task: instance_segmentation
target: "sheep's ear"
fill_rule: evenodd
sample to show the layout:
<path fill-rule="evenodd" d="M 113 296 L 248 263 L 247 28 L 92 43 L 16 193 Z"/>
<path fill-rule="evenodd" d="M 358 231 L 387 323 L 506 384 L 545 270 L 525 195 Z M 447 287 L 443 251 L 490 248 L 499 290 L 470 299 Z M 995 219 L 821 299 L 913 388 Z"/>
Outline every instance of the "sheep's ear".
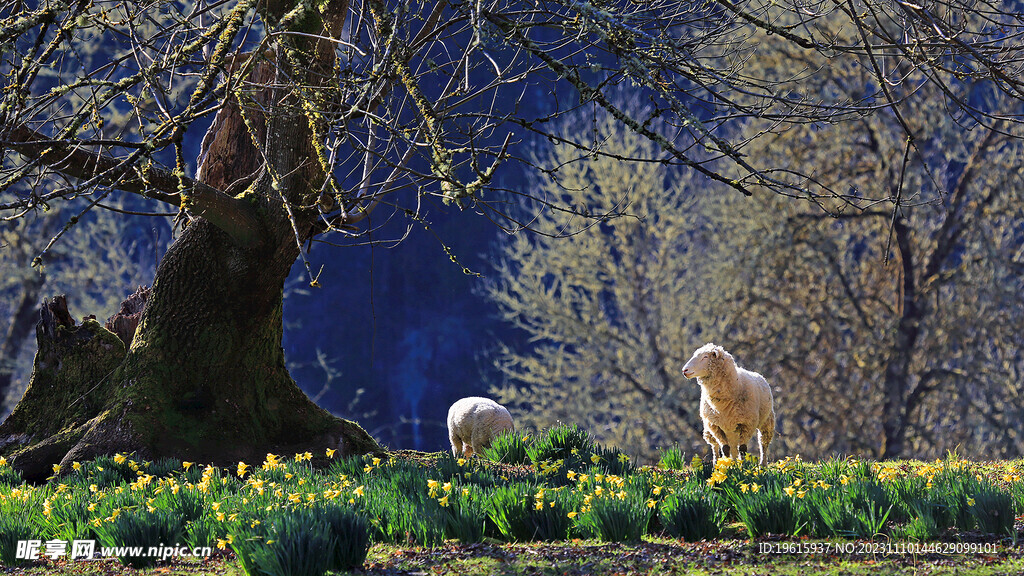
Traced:
<path fill-rule="evenodd" d="M 711 351 L 711 357 L 718 359 L 720 356 L 719 350 L 718 349 L 714 349 L 712 350 Z"/>

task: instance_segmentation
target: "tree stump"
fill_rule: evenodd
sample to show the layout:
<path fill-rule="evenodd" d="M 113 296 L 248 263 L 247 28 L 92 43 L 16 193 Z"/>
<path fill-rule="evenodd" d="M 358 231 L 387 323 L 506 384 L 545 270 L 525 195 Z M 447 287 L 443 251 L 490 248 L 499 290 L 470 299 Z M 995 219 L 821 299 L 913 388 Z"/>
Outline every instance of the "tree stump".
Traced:
<path fill-rule="evenodd" d="M 32 377 L 22 399 L 0 427 L 0 452 L 11 446 L 22 446 L 12 460 L 25 479 L 33 481 L 44 479 L 52 473 L 52 465 L 83 437 L 88 428 L 87 423 L 99 414 L 110 396 L 110 376 L 125 358 L 127 348 L 119 337 L 94 320 L 89 319 L 77 326 L 69 311 L 65 295 L 43 302 L 36 330 L 38 349 L 34 360 Z"/>

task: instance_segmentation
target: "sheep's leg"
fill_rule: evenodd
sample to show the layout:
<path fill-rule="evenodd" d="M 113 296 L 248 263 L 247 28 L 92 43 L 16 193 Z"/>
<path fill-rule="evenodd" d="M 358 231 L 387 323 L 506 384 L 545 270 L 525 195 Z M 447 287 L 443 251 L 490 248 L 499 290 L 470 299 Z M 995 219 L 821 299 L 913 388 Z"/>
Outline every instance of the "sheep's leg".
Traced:
<path fill-rule="evenodd" d="M 731 457 L 731 448 L 728 442 L 728 439 L 724 431 L 718 425 L 713 425 L 709 428 L 711 433 L 720 446 L 722 457 L 727 458 Z"/>
<path fill-rule="evenodd" d="M 491 436 L 488 430 L 482 427 L 481 427 L 473 431 L 471 442 L 473 452 L 482 455 L 483 450 L 491 445 Z"/>
<path fill-rule="evenodd" d="M 458 457 L 463 453 L 464 446 L 462 441 L 459 437 L 454 434 L 450 434 L 450 444 L 451 442 L 453 456 Z"/>
<path fill-rule="evenodd" d="M 742 461 L 745 457 L 748 452 L 748 447 L 746 443 L 739 445 L 738 450 L 738 458 Z"/>
<path fill-rule="evenodd" d="M 712 463 L 716 462 L 720 456 L 719 449 L 719 445 L 717 441 L 709 429 L 704 429 L 703 437 L 710 447 L 711 447 L 713 459 Z"/>
<path fill-rule="evenodd" d="M 768 448 L 774 437 L 775 419 L 773 412 L 767 420 L 762 424 L 758 431 L 760 454 L 759 464 L 763 466 L 767 462 L 768 456 Z"/>
<path fill-rule="evenodd" d="M 712 445 L 716 461 L 720 458 L 729 457 L 730 453 L 730 449 L 727 438 L 724 432 L 719 426 L 713 424 L 705 429 L 705 440 Z"/>

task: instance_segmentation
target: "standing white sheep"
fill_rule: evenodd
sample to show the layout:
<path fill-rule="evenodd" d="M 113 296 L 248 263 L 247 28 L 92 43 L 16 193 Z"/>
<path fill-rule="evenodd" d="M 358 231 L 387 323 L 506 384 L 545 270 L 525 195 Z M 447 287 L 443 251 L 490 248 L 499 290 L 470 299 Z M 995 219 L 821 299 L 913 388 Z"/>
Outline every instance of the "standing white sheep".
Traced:
<path fill-rule="evenodd" d="M 771 389 L 762 375 L 737 366 L 733 356 L 722 347 L 709 343 L 697 350 L 681 371 L 685 378 L 696 378 L 701 388 L 700 414 L 704 425 L 703 438 L 711 445 L 715 459 L 732 456 L 731 448 L 736 448 L 740 458 L 747 452 L 747 445 L 757 431 L 759 437 L 760 465 L 766 464 L 767 450 L 774 436 L 775 418 Z"/>
<path fill-rule="evenodd" d="M 514 429 L 512 417 L 506 408 L 492 400 L 480 397 L 467 397 L 456 401 L 449 409 L 447 422 L 452 451 L 455 456 L 463 455 L 467 457 L 481 453 L 502 431 Z"/>

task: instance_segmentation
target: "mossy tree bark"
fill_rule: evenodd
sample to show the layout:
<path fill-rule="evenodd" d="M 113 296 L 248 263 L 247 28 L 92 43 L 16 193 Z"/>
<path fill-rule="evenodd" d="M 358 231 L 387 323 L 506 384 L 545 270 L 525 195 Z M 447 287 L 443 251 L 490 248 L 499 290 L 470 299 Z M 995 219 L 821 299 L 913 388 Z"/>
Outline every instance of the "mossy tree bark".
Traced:
<path fill-rule="evenodd" d="M 193 219 L 169 249 L 158 268 L 152 289 L 127 353 L 119 337 L 92 320 L 75 327 L 69 315 L 61 321 L 46 320 L 49 308 L 44 308 L 32 384 L 10 418 L 0 426 L 0 452 L 8 454 L 27 479 L 39 480 L 51 474 L 52 466 L 130 450 L 145 458 L 168 456 L 207 462 L 260 461 L 267 454 L 336 449 L 342 454 L 365 453 L 381 449 L 358 425 L 335 417 L 314 404 L 296 385 L 286 369 L 282 345 L 282 288 L 301 245 L 315 231 L 317 197 L 327 177 L 318 158 L 316 124 L 284 78 L 329 79 L 334 54 L 311 41 L 293 40 L 291 45 L 278 47 L 250 77 L 258 107 L 232 99 L 219 113 L 206 137 L 199 180 L 213 189 L 229 192 L 204 202 L 199 212 L 213 217 Z M 285 7 L 270 2 L 265 17 L 272 24 Z M 316 22 L 300 25 L 330 26 L 316 15 Z M 312 80 L 303 84 L 306 91 L 316 84 Z"/>

